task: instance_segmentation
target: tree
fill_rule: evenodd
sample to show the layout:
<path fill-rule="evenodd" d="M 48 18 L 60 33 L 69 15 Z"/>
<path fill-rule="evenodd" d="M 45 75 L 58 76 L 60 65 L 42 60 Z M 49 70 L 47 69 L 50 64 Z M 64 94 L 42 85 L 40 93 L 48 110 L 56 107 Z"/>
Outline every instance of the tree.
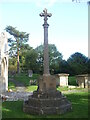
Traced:
<path fill-rule="evenodd" d="M 37 72 L 38 67 L 37 66 L 37 59 L 38 55 L 36 51 L 33 49 L 29 50 L 31 51 L 27 51 L 25 58 L 25 64 L 28 71 L 30 69 L 34 71 L 32 72 Z"/>
<path fill-rule="evenodd" d="M 24 44 L 28 41 L 29 37 L 29 36 L 30 35 L 25 32 L 21 32 L 16 29 L 16 27 L 8 26 L 4 29 L 12 36 L 13 36 L 13 38 L 9 38 L 8 40 L 10 48 L 10 56 L 12 56 L 16 55 L 17 57 L 17 73 L 21 72 L 20 71 L 19 66 L 19 52 L 23 45 Z"/>
<path fill-rule="evenodd" d="M 66 60 L 62 60 L 60 63 L 59 70 L 60 73 L 67 73 L 72 74 L 72 70 L 71 70 L 70 66 Z"/>
<path fill-rule="evenodd" d="M 26 72 L 27 67 L 26 58 L 25 60 L 27 53 L 28 55 L 29 50 L 30 51 L 34 49 L 28 45 L 30 44 L 23 44 L 23 46 L 19 54 L 20 62 L 20 66 L 23 73 L 23 71 Z"/>
<path fill-rule="evenodd" d="M 87 73 L 90 74 L 90 57 L 87 62 Z"/>
<path fill-rule="evenodd" d="M 82 54 L 77 52 L 73 54 L 72 54 L 67 61 L 68 64 L 70 65 L 72 72 L 74 75 L 79 74 L 87 73 L 87 64 L 88 58 Z"/>
<path fill-rule="evenodd" d="M 62 54 L 60 53 L 59 52 L 54 44 L 50 44 L 48 45 L 49 49 L 49 66 L 51 74 L 56 73 L 58 73 L 59 69 L 59 65 L 61 60 L 62 60 Z M 43 71 L 43 59 L 44 61 L 43 55 L 44 47 L 45 46 L 41 45 L 35 49 L 38 53 L 38 62 L 40 70 Z"/>

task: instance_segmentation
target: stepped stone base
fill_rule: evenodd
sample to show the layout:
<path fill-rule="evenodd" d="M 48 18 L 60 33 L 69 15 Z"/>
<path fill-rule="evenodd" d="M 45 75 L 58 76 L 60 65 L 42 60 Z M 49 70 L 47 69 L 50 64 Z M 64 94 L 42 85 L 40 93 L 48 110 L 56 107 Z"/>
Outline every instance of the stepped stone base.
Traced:
<path fill-rule="evenodd" d="M 46 76 L 41 77 L 41 79 L 39 81 L 39 86 L 36 92 L 35 90 L 33 93 L 33 95 L 29 96 L 29 99 L 23 103 L 23 111 L 30 114 L 46 115 L 55 114 L 62 114 L 66 112 L 71 110 L 72 109 L 72 105 L 71 104 L 67 99 L 61 92 L 56 90 L 55 84 L 55 80 L 53 76 L 49 75 L 51 76 L 48 76 L 44 77 Z"/>

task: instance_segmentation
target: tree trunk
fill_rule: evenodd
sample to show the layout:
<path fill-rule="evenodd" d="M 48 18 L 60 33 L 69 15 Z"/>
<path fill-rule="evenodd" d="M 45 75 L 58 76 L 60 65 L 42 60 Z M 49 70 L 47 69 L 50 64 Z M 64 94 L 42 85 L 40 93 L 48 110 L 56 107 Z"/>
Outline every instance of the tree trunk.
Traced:
<path fill-rule="evenodd" d="M 19 50 L 18 48 L 17 55 L 17 73 L 20 73 L 19 64 Z"/>

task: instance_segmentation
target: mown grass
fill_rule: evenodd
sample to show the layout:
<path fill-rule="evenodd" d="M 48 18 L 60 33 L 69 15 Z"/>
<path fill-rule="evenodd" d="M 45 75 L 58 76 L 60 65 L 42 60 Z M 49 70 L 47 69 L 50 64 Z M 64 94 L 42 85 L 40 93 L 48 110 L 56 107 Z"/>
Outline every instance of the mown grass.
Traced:
<path fill-rule="evenodd" d="M 14 83 L 9 81 L 8 84 L 8 89 L 13 89 L 11 90 L 16 91 L 16 88 Z"/>
<path fill-rule="evenodd" d="M 26 87 L 26 92 L 32 92 L 37 90 L 38 86 L 36 85 L 31 85 Z"/>
<path fill-rule="evenodd" d="M 70 101 L 71 101 L 72 105 L 72 111 L 69 112 L 62 115 L 49 115 L 43 116 L 33 115 L 27 114 L 23 112 L 23 101 L 14 101 L 12 102 L 8 101 L 3 103 L 2 106 L 2 117 L 5 118 L 36 118 L 34 119 L 39 118 L 88 118 L 88 93 L 86 92 L 79 92 L 81 93 L 66 94 L 67 99 Z"/>

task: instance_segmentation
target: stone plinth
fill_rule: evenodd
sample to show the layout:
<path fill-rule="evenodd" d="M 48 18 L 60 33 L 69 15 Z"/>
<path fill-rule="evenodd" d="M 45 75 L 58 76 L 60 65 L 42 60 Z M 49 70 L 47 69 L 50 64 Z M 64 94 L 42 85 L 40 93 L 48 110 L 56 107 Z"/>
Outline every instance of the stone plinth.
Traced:
<path fill-rule="evenodd" d="M 28 101 L 25 101 L 23 105 L 23 111 L 30 114 L 36 114 L 41 115 L 45 114 L 43 115 L 52 114 L 62 114 L 66 112 L 71 110 L 72 108 L 71 104 L 64 95 L 60 92 L 56 90 L 56 85 L 55 81 L 57 80 L 53 79 L 56 77 L 50 75 L 49 76 L 45 77 L 47 76 L 42 76 L 39 81 L 39 86 L 37 90 L 38 91 L 34 91 L 32 96 L 29 96 L 29 97 Z"/>
<path fill-rule="evenodd" d="M 56 81 L 54 76 L 48 75 L 44 75 L 42 76 L 41 76 L 38 82 L 39 82 L 38 87 L 39 87 L 39 91 L 47 91 L 52 89 L 53 90 L 57 89 L 56 88 Z"/>
<path fill-rule="evenodd" d="M 77 83 L 80 88 L 90 88 L 90 75 L 88 74 L 84 74 L 80 75 L 77 75 L 76 78 Z"/>

